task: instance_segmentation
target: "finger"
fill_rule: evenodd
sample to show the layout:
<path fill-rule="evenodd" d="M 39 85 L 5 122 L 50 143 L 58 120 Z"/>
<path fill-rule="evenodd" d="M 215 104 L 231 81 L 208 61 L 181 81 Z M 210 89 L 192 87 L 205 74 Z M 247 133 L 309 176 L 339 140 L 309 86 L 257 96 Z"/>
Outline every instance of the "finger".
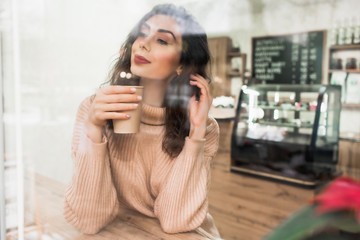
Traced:
<path fill-rule="evenodd" d="M 209 80 L 207 80 L 200 75 L 197 75 L 200 77 L 200 81 L 203 82 L 206 89 L 208 98 L 211 103 L 212 103 L 212 96 L 209 82 L 207 81 Z"/>
<path fill-rule="evenodd" d="M 206 79 L 201 76 L 202 75 L 197 74 L 195 75 L 193 74 L 190 76 L 192 80 L 193 79 L 199 81 L 203 83 L 208 93 L 210 93 L 210 88 L 209 84 Z"/>
<path fill-rule="evenodd" d="M 209 93 L 206 88 L 204 83 L 200 81 L 196 80 L 194 81 L 190 81 L 190 84 L 196 86 L 200 89 L 200 94 L 201 92 L 200 98 L 202 97 L 209 96 Z"/>
<path fill-rule="evenodd" d="M 209 89 L 210 89 L 210 86 L 208 81 L 202 76 L 198 74 L 192 74 L 191 73 L 190 78 L 201 82 L 204 83 L 205 86 Z"/>
<path fill-rule="evenodd" d="M 103 101 L 107 103 L 135 103 L 141 101 L 142 97 L 138 95 L 134 94 L 110 94 L 112 95 L 107 95 L 103 96 Z"/>
<path fill-rule="evenodd" d="M 129 86 L 111 85 L 112 86 L 107 86 L 103 88 L 101 88 L 101 91 L 105 94 L 129 94 L 134 93 L 136 92 L 136 88 Z"/>
<path fill-rule="evenodd" d="M 138 106 L 138 104 L 130 103 L 111 103 L 109 104 L 102 104 L 102 106 L 101 107 L 104 112 L 111 112 L 126 111 L 135 110 Z"/>
<path fill-rule="evenodd" d="M 211 95 L 210 89 L 209 89 L 205 87 L 209 84 L 207 82 L 195 81 L 189 83 L 192 85 L 194 85 L 200 88 L 200 100 L 202 101 L 206 101 L 210 106 L 212 103 L 213 99 Z"/>
<path fill-rule="evenodd" d="M 205 101 L 203 100 L 207 99 L 207 94 L 206 90 L 203 86 L 202 87 L 200 83 L 193 81 L 195 82 L 190 82 L 191 85 L 197 86 L 200 90 L 200 96 L 199 101 Z"/>
<path fill-rule="evenodd" d="M 102 114 L 105 119 L 121 119 L 125 120 L 131 118 L 131 114 L 123 112 L 106 112 Z"/>

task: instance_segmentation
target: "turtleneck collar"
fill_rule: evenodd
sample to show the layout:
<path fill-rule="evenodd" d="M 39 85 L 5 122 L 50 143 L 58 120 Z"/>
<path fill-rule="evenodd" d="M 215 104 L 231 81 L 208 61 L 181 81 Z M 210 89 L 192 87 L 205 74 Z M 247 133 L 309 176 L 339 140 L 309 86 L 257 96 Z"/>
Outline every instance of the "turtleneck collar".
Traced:
<path fill-rule="evenodd" d="M 148 105 L 149 104 L 142 103 L 142 109 L 141 118 L 141 122 L 149 125 L 153 125 L 157 126 L 164 125 L 165 123 L 165 107 L 156 107 Z"/>

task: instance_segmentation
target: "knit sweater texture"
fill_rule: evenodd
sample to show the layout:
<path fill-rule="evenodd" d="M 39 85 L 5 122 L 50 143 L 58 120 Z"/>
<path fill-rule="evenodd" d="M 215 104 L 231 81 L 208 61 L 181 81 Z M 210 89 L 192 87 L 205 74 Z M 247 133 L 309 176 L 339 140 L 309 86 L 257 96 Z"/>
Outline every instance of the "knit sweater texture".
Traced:
<path fill-rule="evenodd" d="M 165 129 L 164 120 L 165 108 L 154 107 L 143 103 L 140 130 L 137 134 L 115 134 L 109 127 L 104 127 L 103 141 L 99 143 L 94 143 L 86 136 L 84 124 L 91 106 L 91 98 L 86 98 L 79 107 L 74 128 L 72 144 L 73 172 L 72 179 L 66 190 L 64 205 L 64 215 L 66 220 L 82 232 L 90 234 L 97 233 L 117 216 L 119 207 L 126 207 L 137 211 L 149 217 L 157 218 L 164 232 L 171 233 L 185 232 L 197 229 L 202 225 L 210 225 L 206 221 L 208 214 L 208 195 L 211 172 L 211 162 L 217 152 L 219 137 L 219 128 L 217 122 L 209 116 L 207 123 L 206 135 L 204 139 L 196 140 L 186 137 L 184 146 L 178 157 L 172 159 L 162 151 L 162 141 Z"/>

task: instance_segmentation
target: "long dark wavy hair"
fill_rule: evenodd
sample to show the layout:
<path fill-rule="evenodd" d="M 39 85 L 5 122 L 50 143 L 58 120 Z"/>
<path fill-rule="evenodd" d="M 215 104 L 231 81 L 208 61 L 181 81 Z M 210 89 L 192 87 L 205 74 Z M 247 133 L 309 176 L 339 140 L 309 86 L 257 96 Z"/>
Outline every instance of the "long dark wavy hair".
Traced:
<path fill-rule="evenodd" d="M 184 8 L 176 6 L 172 4 L 162 4 L 156 6 L 140 20 L 130 33 L 122 46 L 119 58 L 116 61 L 110 73 L 108 84 L 113 85 L 139 85 L 139 77 L 133 77 L 130 79 L 125 78 L 119 73 L 123 72 L 130 73 L 132 45 L 139 35 L 141 26 L 150 18 L 155 15 L 165 15 L 173 17 L 179 25 L 182 32 L 182 48 L 180 60 L 180 64 L 183 69 L 180 75 L 176 75 L 170 82 L 167 88 L 163 104 L 166 108 L 165 119 L 165 132 L 162 144 L 162 150 L 172 158 L 178 157 L 184 145 L 186 136 L 189 136 L 190 124 L 188 116 L 188 104 L 190 99 L 195 93 L 198 98 L 200 93 L 198 88 L 189 84 L 190 79 L 189 74 L 196 73 L 207 79 L 210 84 L 211 80 L 208 71 L 208 65 L 210 61 L 210 55 L 206 33 L 190 14 L 188 14 Z M 111 129 L 112 127 L 112 121 L 108 121 Z"/>

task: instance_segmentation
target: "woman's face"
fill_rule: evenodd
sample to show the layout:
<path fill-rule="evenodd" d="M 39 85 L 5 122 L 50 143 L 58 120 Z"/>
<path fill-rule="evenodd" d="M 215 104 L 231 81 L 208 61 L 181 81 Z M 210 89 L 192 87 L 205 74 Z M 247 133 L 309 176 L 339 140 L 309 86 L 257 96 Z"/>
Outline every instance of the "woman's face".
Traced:
<path fill-rule="evenodd" d="M 155 15 L 148 19 L 141 27 L 139 36 L 132 45 L 131 64 L 131 72 L 139 77 L 149 79 L 164 80 L 175 74 L 175 72 L 179 67 L 180 58 L 181 52 L 182 40 L 180 28 L 175 19 L 166 15 Z"/>

